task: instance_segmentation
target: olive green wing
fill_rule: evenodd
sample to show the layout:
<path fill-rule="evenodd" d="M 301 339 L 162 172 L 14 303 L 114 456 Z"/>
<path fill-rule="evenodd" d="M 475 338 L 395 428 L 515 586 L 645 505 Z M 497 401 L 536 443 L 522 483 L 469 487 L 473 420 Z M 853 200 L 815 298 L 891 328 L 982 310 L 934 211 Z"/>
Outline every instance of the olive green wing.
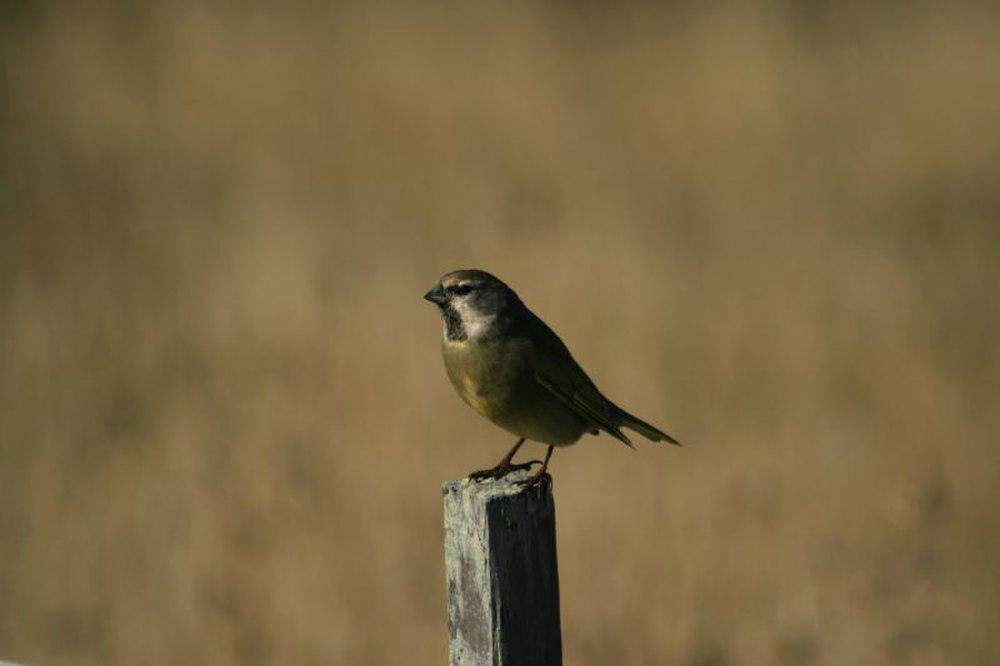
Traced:
<path fill-rule="evenodd" d="M 579 391 L 567 390 L 553 382 L 545 374 L 536 374 L 536 381 L 579 415 L 589 421 L 597 427 L 605 431 L 628 446 L 634 449 L 634 446 L 630 440 L 621 430 L 600 414 L 600 407 L 595 407 L 592 401 L 585 396 L 581 395 Z"/>
<path fill-rule="evenodd" d="M 602 395 L 555 333 L 537 317 L 533 317 L 532 344 L 532 371 L 534 380 L 581 417 L 634 449 L 632 442 L 619 428 L 620 410 Z"/>

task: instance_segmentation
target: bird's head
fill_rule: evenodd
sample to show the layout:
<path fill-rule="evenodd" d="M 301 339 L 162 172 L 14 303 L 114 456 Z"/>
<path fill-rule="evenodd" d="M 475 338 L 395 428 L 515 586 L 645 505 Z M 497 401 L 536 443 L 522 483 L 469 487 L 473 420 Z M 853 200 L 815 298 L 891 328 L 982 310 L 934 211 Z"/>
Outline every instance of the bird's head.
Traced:
<path fill-rule="evenodd" d="M 481 339 L 496 334 L 503 323 L 504 315 L 519 302 L 517 295 L 498 278 L 482 270 L 457 270 L 444 275 L 424 297 L 438 306 L 446 325 L 445 334 L 449 340 Z"/>

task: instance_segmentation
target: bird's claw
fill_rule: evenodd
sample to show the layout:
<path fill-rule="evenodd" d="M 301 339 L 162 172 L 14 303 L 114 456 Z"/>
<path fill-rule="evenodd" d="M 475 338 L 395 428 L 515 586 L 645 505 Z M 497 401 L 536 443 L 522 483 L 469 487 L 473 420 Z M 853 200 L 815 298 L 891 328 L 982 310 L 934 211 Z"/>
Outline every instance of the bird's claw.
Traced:
<path fill-rule="evenodd" d="M 526 478 L 515 481 L 515 483 L 529 488 L 534 487 L 540 487 L 550 481 L 551 477 L 544 469 Z"/>
<path fill-rule="evenodd" d="M 489 479 L 499 479 L 515 471 L 526 470 L 530 470 L 534 464 L 542 464 L 541 460 L 531 460 L 524 463 L 514 464 L 502 464 L 492 468 L 472 472 L 468 477 L 474 480 Z"/>

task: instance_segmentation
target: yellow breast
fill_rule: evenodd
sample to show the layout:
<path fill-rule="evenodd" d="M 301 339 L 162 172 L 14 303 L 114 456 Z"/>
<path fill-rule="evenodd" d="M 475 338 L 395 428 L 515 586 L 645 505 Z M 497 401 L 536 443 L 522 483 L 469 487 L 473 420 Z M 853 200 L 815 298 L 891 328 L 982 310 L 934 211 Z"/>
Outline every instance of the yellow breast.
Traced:
<path fill-rule="evenodd" d="M 490 419 L 496 405 L 490 398 L 492 383 L 489 378 L 489 363 L 484 362 L 484 350 L 477 344 L 466 340 L 458 341 L 445 340 L 443 352 L 447 373 L 454 387 L 464 401 L 477 412 Z"/>
<path fill-rule="evenodd" d="M 489 417 L 489 404 L 487 400 L 477 392 L 475 381 L 468 375 L 464 375 L 462 381 L 462 388 L 460 392 L 464 400 L 478 412 L 485 416 Z"/>

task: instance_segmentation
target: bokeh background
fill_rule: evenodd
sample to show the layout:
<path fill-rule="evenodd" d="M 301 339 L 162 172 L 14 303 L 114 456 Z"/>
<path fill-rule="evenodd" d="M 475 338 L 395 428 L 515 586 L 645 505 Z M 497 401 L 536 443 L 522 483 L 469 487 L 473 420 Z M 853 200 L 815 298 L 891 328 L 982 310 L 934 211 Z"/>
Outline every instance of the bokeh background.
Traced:
<path fill-rule="evenodd" d="M 447 654 L 439 483 L 497 461 L 513 439 L 471 413 L 453 394 L 439 359 L 440 320 L 421 295 L 450 268 L 483 267 L 503 277 L 554 327 L 607 394 L 690 444 L 683 450 L 643 444 L 633 453 L 609 438 L 592 438 L 554 457 L 566 664 L 992 665 L 1000 662 L 1000 363 L 995 330 L 1000 319 L 1000 10 L 988 3 L 439 3 L 168 2 L 6 3 L 0 28 L 0 658 L 39 664 L 442 664 Z"/>

